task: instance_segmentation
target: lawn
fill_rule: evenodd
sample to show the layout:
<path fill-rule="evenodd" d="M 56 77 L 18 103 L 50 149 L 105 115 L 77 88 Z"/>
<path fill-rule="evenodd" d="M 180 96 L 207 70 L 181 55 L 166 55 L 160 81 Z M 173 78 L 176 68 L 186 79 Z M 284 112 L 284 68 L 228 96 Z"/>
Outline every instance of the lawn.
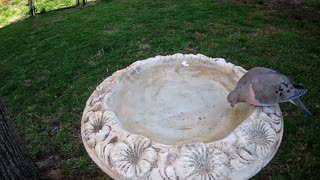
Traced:
<path fill-rule="evenodd" d="M 269 67 L 288 75 L 294 82 L 304 85 L 310 91 L 301 99 L 314 115 L 309 120 L 304 113 L 289 103 L 281 104 L 285 122 L 283 141 L 275 157 L 254 179 L 265 179 L 271 177 L 275 179 L 318 179 L 320 166 L 320 120 L 319 82 L 320 74 L 320 14 L 296 10 L 275 10 L 264 4 L 245 4 L 241 2 L 228 0 L 205 0 L 199 1 L 177 0 L 168 1 L 152 0 L 116 0 L 114 1 L 103 1 L 97 5 L 63 11 L 45 13 L 7 26 L 0 29 L 0 95 L 4 100 L 8 112 L 15 123 L 20 137 L 36 162 L 56 155 L 61 159 L 50 168 L 62 169 L 66 177 L 71 179 L 84 178 L 98 179 L 105 178 L 102 172 L 89 158 L 82 144 L 80 132 L 80 121 L 86 101 L 97 85 L 117 70 L 124 68 L 135 61 L 158 55 L 168 55 L 176 53 L 199 53 L 212 57 L 223 57 L 228 61 L 248 69 L 255 66 Z"/>
<path fill-rule="evenodd" d="M 26 0 L 0 0 L 0 28 L 6 25 L 10 24 L 10 23 L 27 16 L 29 11 L 28 5 L 28 1 Z"/>
<path fill-rule="evenodd" d="M 9 24 L 15 21 L 20 20 L 28 16 L 29 14 L 28 0 L 0 0 L 0 28 Z M 54 10 L 67 7 L 74 6 L 76 5 L 76 0 L 36 0 L 36 12 L 39 13 L 47 11 Z M 93 1 L 91 0 L 86 0 L 89 1 Z"/>

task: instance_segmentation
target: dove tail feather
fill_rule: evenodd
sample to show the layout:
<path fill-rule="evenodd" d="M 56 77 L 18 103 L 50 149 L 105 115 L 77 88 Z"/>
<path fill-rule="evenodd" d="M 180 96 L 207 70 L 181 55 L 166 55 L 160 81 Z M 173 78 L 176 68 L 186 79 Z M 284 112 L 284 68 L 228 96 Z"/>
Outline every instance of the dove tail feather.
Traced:
<path fill-rule="evenodd" d="M 300 98 L 295 98 L 297 99 L 293 99 L 289 101 L 291 102 L 303 110 L 307 115 L 312 116 L 312 114 L 304 105 L 301 101 Z"/>
<path fill-rule="evenodd" d="M 292 99 L 290 100 L 298 98 L 303 95 L 307 92 L 307 89 L 296 89 L 295 92 L 295 94 L 287 99 Z"/>
<path fill-rule="evenodd" d="M 289 100 L 289 102 L 295 105 L 296 105 L 294 101 L 293 100 Z"/>

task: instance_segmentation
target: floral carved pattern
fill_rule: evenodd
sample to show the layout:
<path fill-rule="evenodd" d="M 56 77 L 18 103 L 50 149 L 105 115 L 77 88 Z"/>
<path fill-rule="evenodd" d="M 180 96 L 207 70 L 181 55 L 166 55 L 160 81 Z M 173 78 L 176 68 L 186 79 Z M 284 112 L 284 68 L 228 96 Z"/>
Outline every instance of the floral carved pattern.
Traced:
<path fill-rule="evenodd" d="M 224 179 L 228 179 L 228 175 L 230 174 L 230 169 L 228 168 L 228 164 L 229 160 L 226 154 L 216 148 L 210 148 L 203 144 L 196 144 L 192 145 L 186 145 L 181 148 L 181 153 L 176 162 L 175 166 L 180 168 L 176 168 L 177 174 L 180 180 L 181 179 L 191 180 L 196 179 L 207 180 Z"/>
<path fill-rule="evenodd" d="M 90 112 L 88 113 L 86 122 L 84 125 L 84 138 L 87 143 L 91 148 L 95 147 L 96 143 L 105 140 L 109 134 L 110 130 L 111 130 L 111 126 L 115 124 L 115 116 L 112 112 L 108 111 L 103 112 L 99 111 L 95 112 Z"/>
<path fill-rule="evenodd" d="M 246 150 L 251 152 L 252 154 L 265 156 L 272 148 L 276 140 L 276 133 L 270 126 L 270 125 L 262 120 L 258 119 L 254 121 L 250 121 L 240 128 L 242 137 L 246 140 L 247 144 L 245 144 L 246 148 Z"/>
<path fill-rule="evenodd" d="M 262 107 L 261 109 L 260 118 L 264 119 L 267 123 L 268 121 L 270 125 L 271 125 L 273 129 L 275 129 L 277 133 L 280 133 L 282 130 L 281 112 L 279 108 L 275 107 Z"/>
<path fill-rule="evenodd" d="M 157 155 L 155 150 L 151 146 L 151 141 L 144 137 L 137 135 L 130 135 L 127 139 L 127 143 L 119 143 L 115 144 L 112 150 L 111 155 L 112 162 L 114 163 L 114 167 L 115 171 L 126 178 L 137 178 L 145 176 L 152 168 L 153 164 L 156 160 Z"/>
<path fill-rule="evenodd" d="M 97 144 L 96 148 L 95 146 L 95 150 L 96 152 L 98 157 L 101 158 L 102 161 L 101 162 L 109 167 L 111 167 L 114 165 L 111 163 L 111 159 L 110 154 L 115 141 L 117 138 L 114 134 L 110 133 L 107 139 L 101 143 Z"/>
<path fill-rule="evenodd" d="M 96 87 L 96 89 L 92 94 L 90 98 L 90 100 L 89 104 L 92 106 L 97 103 L 102 101 L 102 100 L 112 89 L 115 83 L 112 78 L 108 78 L 108 79 L 103 82 L 103 83 Z"/>

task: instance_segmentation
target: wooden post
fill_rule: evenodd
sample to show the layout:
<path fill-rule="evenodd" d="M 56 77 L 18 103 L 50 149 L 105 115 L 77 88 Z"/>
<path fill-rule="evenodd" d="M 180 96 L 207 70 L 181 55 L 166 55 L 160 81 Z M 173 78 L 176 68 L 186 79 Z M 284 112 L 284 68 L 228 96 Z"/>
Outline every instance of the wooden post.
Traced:
<path fill-rule="evenodd" d="M 35 6 L 36 1 L 34 0 L 28 0 L 29 10 L 29 12 L 31 16 L 35 16 L 36 14 L 36 4 Z"/>
<path fill-rule="evenodd" d="M 0 100 L 0 180 L 23 179 L 40 179 L 39 171 L 35 164 L 27 153 L 19 139 L 12 125 L 8 120 L 5 113 L 3 105 L 1 99 Z"/>

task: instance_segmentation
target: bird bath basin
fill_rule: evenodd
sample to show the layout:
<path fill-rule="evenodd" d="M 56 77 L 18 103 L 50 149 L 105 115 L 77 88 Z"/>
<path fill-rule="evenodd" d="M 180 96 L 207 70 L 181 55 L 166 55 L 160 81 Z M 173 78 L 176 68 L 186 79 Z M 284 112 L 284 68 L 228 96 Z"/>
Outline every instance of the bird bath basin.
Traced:
<path fill-rule="evenodd" d="M 255 175 L 272 159 L 280 144 L 283 131 L 283 122 L 281 112 L 278 105 L 269 107 L 258 107 L 254 108 L 242 103 L 233 108 L 227 102 L 227 95 L 236 85 L 237 81 L 246 71 L 242 68 L 226 62 L 219 58 L 209 58 L 203 55 L 188 55 L 177 54 L 170 56 L 159 56 L 142 61 L 137 61 L 127 68 L 116 72 L 99 85 L 88 100 L 83 115 L 81 123 L 81 132 L 84 145 L 89 155 L 100 168 L 114 179 L 174 179 L 178 180 L 191 179 L 247 179 Z"/>

